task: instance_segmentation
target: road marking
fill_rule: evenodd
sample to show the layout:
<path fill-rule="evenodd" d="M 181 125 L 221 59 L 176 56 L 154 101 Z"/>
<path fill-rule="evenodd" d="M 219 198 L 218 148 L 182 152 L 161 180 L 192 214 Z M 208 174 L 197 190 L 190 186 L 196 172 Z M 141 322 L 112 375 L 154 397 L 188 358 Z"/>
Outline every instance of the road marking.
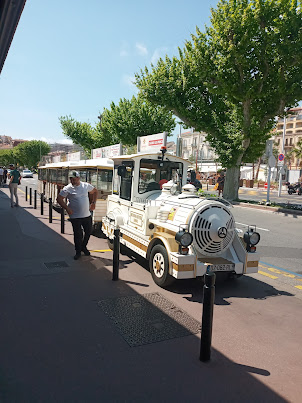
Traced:
<path fill-rule="evenodd" d="M 235 222 L 235 224 L 241 225 L 247 227 L 251 227 L 251 225 L 248 225 L 243 223 Z M 259 230 L 270 232 L 270 231 L 269 229 L 265 229 L 260 227 L 256 227 L 258 231 Z"/>
<path fill-rule="evenodd" d="M 302 290 L 302 286 L 296 286 L 294 287 Z"/>
<path fill-rule="evenodd" d="M 271 275 L 269 273 L 261 272 L 263 271 L 258 271 L 258 273 L 268 277 L 272 279 L 276 279 L 279 277 Z"/>
<path fill-rule="evenodd" d="M 90 250 L 90 252 L 109 252 L 113 251 L 110 249 L 106 249 L 108 250 Z"/>
<path fill-rule="evenodd" d="M 279 274 L 281 274 L 283 273 L 279 270 L 272 268 L 268 267 L 267 269 L 272 272 Z"/>
<path fill-rule="evenodd" d="M 266 267 L 272 267 L 277 269 L 283 272 L 284 272 L 294 275 L 295 277 L 299 277 L 302 278 L 302 274 L 301 274 L 294 272 L 293 272 L 289 270 L 278 267 L 271 264 L 269 264 L 265 262 L 260 261 L 260 263 L 264 264 L 266 266 L 261 266 L 260 264 L 258 265 L 266 269 L 268 268 Z"/>

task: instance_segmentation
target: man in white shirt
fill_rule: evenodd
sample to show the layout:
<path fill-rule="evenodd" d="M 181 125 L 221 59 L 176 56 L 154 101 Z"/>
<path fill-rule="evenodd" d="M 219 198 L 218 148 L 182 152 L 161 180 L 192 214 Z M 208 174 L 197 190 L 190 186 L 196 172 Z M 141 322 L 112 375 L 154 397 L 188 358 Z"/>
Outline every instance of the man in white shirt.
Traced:
<path fill-rule="evenodd" d="M 63 188 L 57 198 L 57 201 L 60 206 L 66 210 L 69 215 L 73 227 L 75 248 L 76 252 L 74 259 L 77 260 L 81 257 L 82 250 L 86 256 L 90 255 L 87 246 L 92 230 L 92 222 L 91 211 L 95 210 L 95 205 L 97 197 L 97 189 L 89 183 L 80 181 L 80 174 L 76 171 L 72 171 L 70 174 L 70 184 L 69 184 Z M 68 204 L 64 201 L 64 197 L 68 200 Z M 84 237 L 83 234 L 83 229 L 84 231 Z"/>

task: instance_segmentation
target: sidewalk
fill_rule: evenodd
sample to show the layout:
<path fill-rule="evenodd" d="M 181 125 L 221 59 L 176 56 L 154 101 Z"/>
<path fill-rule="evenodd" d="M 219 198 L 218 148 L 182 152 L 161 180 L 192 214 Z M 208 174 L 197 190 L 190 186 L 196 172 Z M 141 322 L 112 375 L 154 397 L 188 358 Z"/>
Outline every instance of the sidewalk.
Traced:
<path fill-rule="evenodd" d="M 44 217 L 25 201 L 23 194 L 19 192 L 20 207 L 11 209 L 7 189 L 0 189 L 1 254 L 0 269 L 1 323 L 0 366 L 0 402 L 9 402 L 207 402 L 256 402 L 299 402 L 301 393 L 301 344 L 302 330 L 298 323 L 301 313 L 301 302 L 265 284 L 261 284 L 252 277 L 246 277 L 241 284 L 216 287 L 216 301 L 214 317 L 212 360 L 206 364 L 199 361 L 200 334 L 196 326 L 201 322 L 202 302 L 202 287 L 199 281 L 181 282 L 169 290 L 162 290 L 153 283 L 150 274 L 140 266 L 138 261 L 127 255 L 121 255 L 120 281 L 112 282 L 112 252 L 107 251 L 105 239 L 92 237 L 88 245 L 90 250 L 100 251 L 74 262 L 71 224 L 67 221 L 64 235 L 60 235 L 60 220 L 55 218 L 52 224 L 48 223 L 47 204 Z"/>

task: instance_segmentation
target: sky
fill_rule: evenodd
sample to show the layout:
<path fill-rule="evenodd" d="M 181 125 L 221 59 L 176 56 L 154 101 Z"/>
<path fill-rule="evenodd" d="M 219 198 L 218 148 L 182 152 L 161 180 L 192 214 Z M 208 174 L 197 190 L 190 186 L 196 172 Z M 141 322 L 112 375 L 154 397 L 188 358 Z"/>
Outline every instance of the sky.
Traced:
<path fill-rule="evenodd" d="M 159 57 L 178 55 L 178 47 L 183 48 L 186 40 L 190 40 L 190 36 L 196 32 L 196 26 L 203 30 L 209 23 L 211 8 L 216 6 L 218 0 L 139 0 L 117 0 L 111 1 L 89 0 L 85 1 L 79 0 L 27 0 L 0 77 L 0 135 L 10 136 L 14 139 L 39 140 L 50 142 L 72 142 L 63 135 L 59 122 L 59 116 L 71 116 L 78 121 L 91 123 L 94 127 L 99 121 L 97 118 L 104 108 L 110 108 L 111 101 L 118 103 L 121 98 L 131 99 L 138 92 L 133 82 L 135 73 L 157 61 Z M 173 134 L 180 132 L 178 124 Z"/>

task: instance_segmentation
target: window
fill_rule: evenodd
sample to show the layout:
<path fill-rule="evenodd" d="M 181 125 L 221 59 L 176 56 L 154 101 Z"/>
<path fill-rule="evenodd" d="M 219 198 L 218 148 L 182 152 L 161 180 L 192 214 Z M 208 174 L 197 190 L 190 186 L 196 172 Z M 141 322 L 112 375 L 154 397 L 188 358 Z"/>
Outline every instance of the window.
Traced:
<path fill-rule="evenodd" d="M 288 139 L 286 139 L 285 142 L 285 146 L 288 146 Z"/>
<path fill-rule="evenodd" d="M 126 167 L 125 177 L 118 176 L 118 166 L 114 166 L 113 188 L 113 193 L 116 194 L 120 195 L 120 198 L 127 200 L 131 199 L 132 174 L 133 171 L 133 161 L 124 161 L 122 165 Z"/>
<path fill-rule="evenodd" d="M 187 147 L 187 140 L 183 140 L 183 147 Z"/>
<path fill-rule="evenodd" d="M 290 143 L 291 147 L 293 144 L 293 140 L 294 139 L 290 138 Z"/>
<path fill-rule="evenodd" d="M 91 184 L 96 187 L 99 191 L 111 193 L 112 189 L 112 177 L 113 175 L 111 170 L 107 170 L 101 169 L 103 170 L 99 170 L 96 172 L 95 170 L 91 170 Z"/>
<path fill-rule="evenodd" d="M 160 160 L 156 160 L 142 159 L 140 162 L 139 181 L 138 190 L 140 194 L 146 193 L 155 190 L 160 190 L 162 185 L 167 182 L 171 180 L 178 182 L 179 178 L 182 178 L 183 172 L 183 164 L 166 160 L 162 161 Z"/>

